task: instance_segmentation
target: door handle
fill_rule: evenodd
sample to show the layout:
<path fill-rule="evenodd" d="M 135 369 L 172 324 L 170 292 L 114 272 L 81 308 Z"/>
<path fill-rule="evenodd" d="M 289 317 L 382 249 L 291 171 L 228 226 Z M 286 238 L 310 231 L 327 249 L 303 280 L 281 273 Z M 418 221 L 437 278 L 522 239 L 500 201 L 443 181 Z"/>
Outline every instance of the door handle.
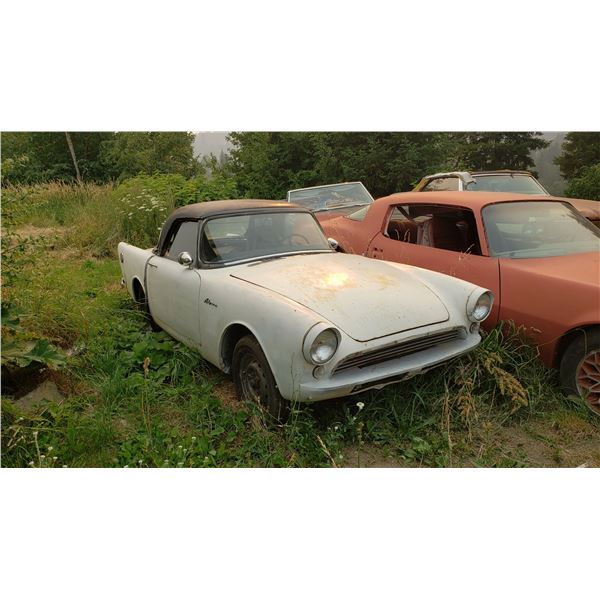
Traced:
<path fill-rule="evenodd" d="M 152 264 L 153 263 L 148 263 L 148 266 L 151 267 L 155 268 L 156 270 L 158 267 L 158 265 Z"/>

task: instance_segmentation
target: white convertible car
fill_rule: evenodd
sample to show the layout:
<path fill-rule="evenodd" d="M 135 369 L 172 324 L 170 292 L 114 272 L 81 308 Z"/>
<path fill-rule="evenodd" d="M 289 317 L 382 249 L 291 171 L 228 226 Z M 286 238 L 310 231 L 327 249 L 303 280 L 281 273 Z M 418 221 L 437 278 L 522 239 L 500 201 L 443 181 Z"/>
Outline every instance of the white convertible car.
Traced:
<path fill-rule="evenodd" d="M 326 239 L 318 222 L 308 210 L 285 202 L 253 200 L 225 200 L 188 205 L 173 212 L 165 223 L 157 247 L 146 251 L 122 242 L 118 247 L 123 279 L 131 296 L 148 311 L 153 321 L 177 339 L 198 350 L 205 359 L 226 372 L 232 372 L 239 399 L 258 401 L 276 418 L 286 413 L 288 401 L 314 401 L 345 396 L 410 378 L 475 348 L 480 341 L 479 323 L 488 316 L 494 298 L 488 290 L 455 278 L 423 269 L 335 252 L 335 241 Z"/>

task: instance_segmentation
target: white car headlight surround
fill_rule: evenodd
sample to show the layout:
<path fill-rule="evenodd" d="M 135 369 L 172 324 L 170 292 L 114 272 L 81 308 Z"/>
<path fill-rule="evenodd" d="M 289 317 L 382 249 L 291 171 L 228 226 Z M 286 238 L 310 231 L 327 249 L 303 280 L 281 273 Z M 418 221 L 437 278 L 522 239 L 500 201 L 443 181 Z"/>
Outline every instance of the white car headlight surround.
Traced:
<path fill-rule="evenodd" d="M 472 322 L 481 322 L 488 317 L 492 309 L 494 298 L 492 292 L 478 288 L 472 292 L 467 301 L 466 311 L 468 319 Z"/>
<path fill-rule="evenodd" d="M 318 323 L 309 330 L 305 336 L 303 343 L 303 354 L 305 358 L 310 364 L 321 365 L 330 361 L 336 353 L 339 346 L 340 338 L 340 332 L 336 329 L 324 323 Z"/>

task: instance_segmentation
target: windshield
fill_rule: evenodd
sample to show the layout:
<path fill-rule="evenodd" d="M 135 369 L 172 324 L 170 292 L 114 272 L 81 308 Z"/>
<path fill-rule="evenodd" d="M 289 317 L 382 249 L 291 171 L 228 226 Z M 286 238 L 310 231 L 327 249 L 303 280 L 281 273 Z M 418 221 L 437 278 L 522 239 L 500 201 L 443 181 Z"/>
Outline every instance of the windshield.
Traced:
<path fill-rule="evenodd" d="M 311 214 L 282 211 L 269 213 L 263 212 L 252 214 L 218 217 L 208 220 L 202 229 L 201 244 L 201 258 L 206 263 L 226 263 L 269 256 L 302 252 L 323 251 L 332 251 L 321 229 Z"/>
<path fill-rule="evenodd" d="M 361 206 L 373 203 L 373 198 L 368 192 L 362 183 L 356 182 L 314 187 L 288 191 L 288 201 L 310 209 L 316 212 L 348 207 L 355 206 Z"/>
<path fill-rule="evenodd" d="M 600 251 L 600 231 L 581 216 L 569 205 L 561 202 L 532 201 L 493 204 L 484 207 L 482 214 L 491 255 L 500 257 L 519 258 L 533 258 L 566 255 L 588 252 Z"/>
<path fill-rule="evenodd" d="M 539 195 L 549 195 L 532 176 L 524 174 L 498 174 L 496 175 L 473 175 L 475 181 L 467 184 L 466 191 L 475 191 L 508 192 Z"/>

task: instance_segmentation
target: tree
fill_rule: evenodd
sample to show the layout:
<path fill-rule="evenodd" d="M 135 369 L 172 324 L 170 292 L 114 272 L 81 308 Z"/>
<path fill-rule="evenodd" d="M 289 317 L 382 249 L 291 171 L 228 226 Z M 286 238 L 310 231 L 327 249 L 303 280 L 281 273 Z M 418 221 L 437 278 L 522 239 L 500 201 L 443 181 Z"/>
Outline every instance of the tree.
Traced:
<path fill-rule="evenodd" d="M 561 173 L 565 179 L 569 180 L 580 176 L 583 170 L 595 164 L 600 163 L 600 132 L 570 132 L 566 135 L 562 148 L 562 153 L 555 159 L 555 163 L 560 167 Z"/>
<path fill-rule="evenodd" d="M 409 189 L 424 175 L 447 166 L 446 157 L 452 154 L 453 141 L 448 134 L 428 133 L 295 132 L 245 132 L 230 134 L 229 139 L 233 144 L 230 167 L 237 179 L 239 188 L 247 197 L 282 198 L 288 189 L 360 179 L 376 197 Z"/>
<path fill-rule="evenodd" d="M 234 146 L 230 153 L 231 159 L 226 165 L 236 177 L 240 191 L 247 197 L 262 198 L 284 198 L 288 189 L 319 183 L 316 172 L 314 170 L 316 151 L 312 135 L 308 133 L 245 132 L 233 132 L 227 137 Z"/>
<path fill-rule="evenodd" d="M 361 180 L 375 197 L 412 189 L 421 177 L 429 173 L 448 168 L 448 157 L 452 155 L 453 142 L 450 136 L 444 133 L 405 132 L 399 133 L 374 133 L 340 132 L 333 133 L 314 134 L 317 154 L 316 170 L 322 183 L 334 183 L 338 181 Z"/>
<path fill-rule="evenodd" d="M 111 139 L 114 134 L 107 132 L 72 132 L 67 134 L 59 132 L 10 132 L 2 134 L 2 162 L 3 182 L 18 183 L 36 183 L 53 180 L 66 181 L 73 181 L 77 179 L 77 175 L 66 137 L 70 137 L 76 156 L 81 179 L 85 181 L 103 182 L 109 180 L 111 176 L 101 158 L 103 144 Z"/>
<path fill-rule="evenodd" d="M 71 136 L 69 132 L 65 132 L 65 136 L 67 141 L 68 146 L 72 159 L 76 175 L 77 182 L 81 185 L 82 181 L 80 171 L 77 162 L 76 154 L 74 148 Z"/>
<path fill-rule="evenodd" d="M 595 200 L 600 200 L 600 163 L 581 169 L 579 176 L 570 180 L 565 192 L 568 197 Z"/>
<path fill-rule="evenodd" d="M 530 152 L 547 147 L 548 142 L 543 139 L 540 132 L 468 132 L 453 134 L 456 144 L 456 159 L 455 168 L 463 170 L 477 171 L 507 169 L 518 170 L 531 170 L 534 163 Z"/>
<path fill-rule="evenodd" d="M 167 173 L 180 174 L 187 177 L 192 176 L 198 172 L 199 166 L 193 155 L 193 150 L 192 146 L 194 135 L 188 132 L 121 132 L 114 135 L 112 140 L 104 144 L 101 157 L 106 169 L 115 178 L 120 180 L 140 174 Z"/>

